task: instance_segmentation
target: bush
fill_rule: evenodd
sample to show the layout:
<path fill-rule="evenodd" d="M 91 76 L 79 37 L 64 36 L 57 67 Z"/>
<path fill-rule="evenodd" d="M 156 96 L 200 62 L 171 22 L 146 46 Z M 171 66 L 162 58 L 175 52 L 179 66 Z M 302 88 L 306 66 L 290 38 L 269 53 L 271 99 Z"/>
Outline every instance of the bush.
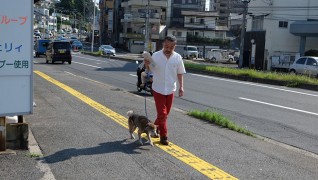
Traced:
<path fill-rule="evenodd" d="M 305 52 L 305 56 L 314 56 L 318 57 L 318 50 L 314 50 L 313 49 L 309 50 Z"/>

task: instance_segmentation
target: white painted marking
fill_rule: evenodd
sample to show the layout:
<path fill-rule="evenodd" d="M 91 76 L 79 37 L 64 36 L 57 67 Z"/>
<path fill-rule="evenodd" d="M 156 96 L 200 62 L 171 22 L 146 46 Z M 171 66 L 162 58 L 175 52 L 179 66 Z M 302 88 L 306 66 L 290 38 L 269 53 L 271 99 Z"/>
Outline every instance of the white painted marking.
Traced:
<path fill-rule="evenodd" d="M 79 56 L 75 56 L 75 55 L 72 57 L 77 57 L 83 59 L 91 60 L 92 61 L 103 62 L 107 62 L 107 61 L 95 59 L 94 58 L 90 58 Z"/>
<path fill-rule="evenodd" d="M 269 103 L 255 100 L 241 97 L 238 98 L 242 100 L 258 103 L 261 104 L 265 104 L 265 105 L 277 107 L 290 110 L 304 113 L 318 116 L 318 113 L 311 112 L 298 109 L 288 107 L 274 104 Z"/>
<path fill-rule="evenodd" d="M 130 76 L 137 77 L 137 75 L 133 74 L 129 74 Z"/>
<path fill-rule="evenodd" d="M 253 86 L 261 87 L 271 89 L 282 91 L 294 93 L 299 94 L 305 95 L 309 96 L 318 97 L 318 95 L 316 94 L 312 94 L 296 91 L 280 88 L 273 87 L 259 84 L 246 82 L 239 81 L 226 79 L 214 77 L 204 75 L 196 74 L 188 73 L 195 76 L 196 76 L 208 78 L 218 80 L 230 82 L 241 84 L 243 84 Z"/>
<path fill-rule="evenodd" d="M 96 66 L 91 65 L 77 62 L 73 62 L 73 63 L 82 65 L 96 68 L 102 69 L 102 67 Z"/>

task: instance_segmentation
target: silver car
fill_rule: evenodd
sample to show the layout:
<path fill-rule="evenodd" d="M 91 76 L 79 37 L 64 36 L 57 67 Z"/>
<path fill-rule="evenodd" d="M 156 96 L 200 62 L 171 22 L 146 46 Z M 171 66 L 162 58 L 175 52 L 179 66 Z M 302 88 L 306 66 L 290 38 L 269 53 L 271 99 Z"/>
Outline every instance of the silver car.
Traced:
<path fill-rule="evenodd" d="M 291 73 L 300 74 L 304 74 L 318 77 L 318 57 L 306 56 L 305 57 L 301 57 L 295 61 L 294 62 L 289 68 L 289 72 Z"/>
<path fill-rule="evenodd" d="M 116 55 L 116 51 L 115 48 L 114 48 L 110 45 L 102 45 L 99 47 L 99 51 L 102 51 L 102 54 L 105 55 L 111 55 L 115 56 Z"/>

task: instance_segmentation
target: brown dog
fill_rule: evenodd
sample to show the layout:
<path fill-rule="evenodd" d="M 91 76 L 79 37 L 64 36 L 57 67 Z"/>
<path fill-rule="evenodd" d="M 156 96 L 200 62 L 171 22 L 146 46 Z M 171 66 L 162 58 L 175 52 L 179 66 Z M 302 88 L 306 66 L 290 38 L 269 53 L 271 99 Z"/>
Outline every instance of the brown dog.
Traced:
<path fill-rule="evenodd" d="M 158 136 L 158 134 L 156 132 L 157 126 L 153 123 L 145 116 L 143 116 L 136 114 L 131 110 L 127 112 L 128 118 L 129 116 L 128 120 L 129 132 L 131 136 L 131 139 L 135 139 L 133 132 L 138 128 L 139 143 L 142 145 L 143 145 L 142 141 L 141 136 L 142 133 L 146 133 L 148 138 L 148 141 L 145 143 L 148 143 L 149 142 L 152 147 L 153 145 L 153 143 L 151 139 L 150 134 L 154 136 Z"/>

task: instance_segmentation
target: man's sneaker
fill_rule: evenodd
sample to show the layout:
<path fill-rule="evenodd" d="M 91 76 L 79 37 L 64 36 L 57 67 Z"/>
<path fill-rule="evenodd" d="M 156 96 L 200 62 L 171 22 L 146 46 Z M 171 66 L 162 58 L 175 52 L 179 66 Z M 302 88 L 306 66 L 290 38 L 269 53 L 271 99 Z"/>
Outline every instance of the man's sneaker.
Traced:
<path fill-rule="evenodd" d="M 160 137 L 160 143 L 163 145 L 169 145 L 169 140 L 168 142 L 167 137 Z"/>

